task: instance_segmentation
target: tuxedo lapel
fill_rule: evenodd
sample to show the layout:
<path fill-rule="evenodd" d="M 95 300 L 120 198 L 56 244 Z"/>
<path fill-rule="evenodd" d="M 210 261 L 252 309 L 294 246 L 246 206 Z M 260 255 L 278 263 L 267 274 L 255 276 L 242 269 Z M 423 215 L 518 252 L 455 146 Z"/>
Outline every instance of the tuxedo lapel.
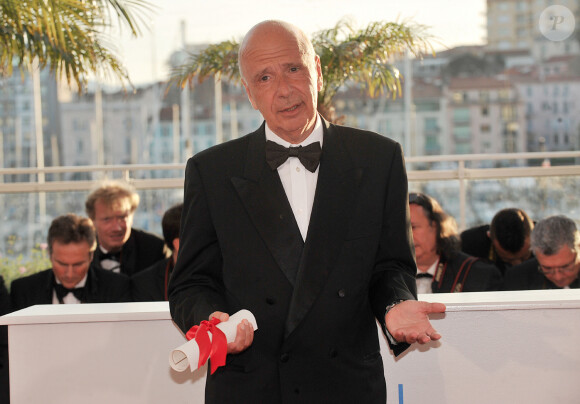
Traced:
<path fill-rule="evenodd" d="M 265 134 L 263 125 L 259 130 L 250 135 L 244 175 L 243 177 L 233 177 L 231 180 L 243 204 L 258 232 L 280 268 L 284 272 L 290 283 L 294 285 L 304 244 L 298 227 L 278 174 L 276 170 L 271 170 L 265 159 Z"/>
<path fill-rule="evenodd" d="M 345 147 L 340 138 L 337 127 L 332 126 L 329 128 L 327 122 L 323 120 L 324 130 L 323 147 L 315 197 L 306 240 L 287 320 L 285 334 L 287 338 L 305 316 L 324 286 L 333 268 L 340 251 L 354 207 L 354 203 L 358 194 L 357 190 L 364 170 L 354 166 Z"/>
<path fill-rule="evenodd" d="M 134 231 L 131 228 L 131 234 L 129 238 L 122 248 L 120 267 L 120 272 L 128 275 L 129 276 L 133 275 L 137 268 L 137 260 L 136 245 L 137 243 Z"/>

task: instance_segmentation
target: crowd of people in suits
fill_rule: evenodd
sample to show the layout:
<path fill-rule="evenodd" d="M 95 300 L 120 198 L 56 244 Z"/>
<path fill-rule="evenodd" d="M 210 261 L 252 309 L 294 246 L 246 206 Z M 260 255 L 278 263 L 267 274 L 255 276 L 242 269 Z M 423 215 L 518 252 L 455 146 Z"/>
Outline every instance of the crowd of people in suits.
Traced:
<path fill-rule="evenodd" d="M 168 301 L 167 286 L 179 252 L 180 227 L 183 204 L 178 204 L 165 211 L 162 220 L 163 239 L 154 234 L 133 228 L 133 216 L 139 204 L 139 195 L 125 183 L 111 182 L 101 186 L 91 193 L 85 202 L 88 218 L 70 213 L 54 218 L 49 229 L 47 242 L 52 268 L 13 281 L 9 293 L 0 276 L 0 315 L 39 304 L 106 303 L 136 301 Z M 504 209 L 497 213 L 489 224 L 473 227 L 459 233 L 455 219 L 445 212 L 437 200 L 423 193 L 409 193 L 410 216 L 417 264 L 417 293 L 442 293 L 539 289 L 578 288 L 580 234 L 573 220 L 562 216 L 552 216 L 534 223 L 524 211 L 518 208 Z M 5 327 L 0 332 L 0 375 L 4 381 L 8 379 L 7 352 L 7 336 Z M 6 381 L 0 396 L 7 403 L 8 389 Z"/>
<path fill-rule="evenodd" d="M 0 315 L 35 305 L 48 304 L 109 303 L 136 301 L 167 301 L 167 285 L 176 260 L 179 247 L 179 234 L 182 204 L 177 204 L 166 211 L 162 219 L 163 239 L 156 235 L 133 227 L 134 214 L 139 204 L 139 194 L 127 184 L 120 182 L 108 182 L 101 185 L 88 196 L 85 204 L 87 217 L 70 213 L 57 217 L 52 221 L 48 231 L 47 246 L 52 268 L 14 280 L 8 290 L 0 275 Z M 6 325 L 0 328 L 0 403 L 9 403 L 8 372 L 8 342 Z"/>
<path fill-rule="evenodd" d="M 473 227 L 459 233 L 455 220 L 444 211 L 438 201 L 428 195 L 420 193 L 411 193 L 409 197 L 410 211 L 417 266 L 417 283 L 418 293 L 439 293 L 526 290 L 572 288 L 580 287 L 579 273 L 580 269 L 580 232 L 572 219 L 562 215 L 551 216 L 535 222 L 520 208 L 503 209 L 496 213 L 490 224 Z"/>

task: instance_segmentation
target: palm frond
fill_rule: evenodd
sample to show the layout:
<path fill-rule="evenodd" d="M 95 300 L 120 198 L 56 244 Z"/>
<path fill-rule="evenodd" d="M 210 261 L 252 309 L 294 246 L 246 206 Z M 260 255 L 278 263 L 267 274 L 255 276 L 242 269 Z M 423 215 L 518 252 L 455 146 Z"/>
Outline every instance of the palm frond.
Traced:
<path fill-rule="evenodd" d="M 234 83 L 240 83 L 241 81 L 238 64 L 238 55 L 239 43 L 233 40 L 230 40 L 210 45 L 198 53 L 189 53 L 185 63 L 172 69 L 170 80 L 170 84 L 175 83 L 182 88 L 188 84 L 192 86 L 196 78 L 199 83 L 212 76 L 223 77 L 227 80 Z"/>
<path fill-rule="evenodd" d="M 87 76 L 91 73 L 107 77 L 114 76 L 123 84 L 129 81 L 128 75 L 116 53 L 112 40 L 108 45 L 105 32 L 112 26 L 112 16 L 117 15 L 120 26 L 127 26 L 135 36 L 139 34 L 139 12 L 144 13 L 152 9 L 148 2 L 139 0 L 96 0 L 92 1 L 74 0 L 1 0 L 0 5 L 0 65 L 4 74 L 11 74 L 14 66 L 26 70 L 36 58 L 41 68 L 48 67 L 59 77 L 64 77 L 69 84 L 74 83 L 81 89 L 86 83 Z"/>
<path fill-rule="evenodd" d="M 401 96 L 401 75 L 392 63 L 408 51 L 417 58 L 429 53 L 434 54 L 432 45 L 433 37 L 428 34 L 425 26 L 408 22 L 373 22 L 358 31 L 349 20 L 343 19 L 333 27 L 315 33 L 312 38 L 313 47 L 320 58 L 324 82 L 323 88 L 319 94 L 318 103 L 319 110 L 331 111 L 333 101 L 339 89 L 351 82 L 358 83 L 369 96 L 375 97 L 386 93 L 394 97 Z M 224 77 L 229 81 L 236 83 L 241 81 L 237 60 L 239 43 L 231 40 L 209 46 L 197 54 L 190 54 L 185 62 L 172 70 L 169 85 L 176 84 L 182 88 L 188 84 L 193 85 L 194 81 L 202 82 L 210 76 Z"/>

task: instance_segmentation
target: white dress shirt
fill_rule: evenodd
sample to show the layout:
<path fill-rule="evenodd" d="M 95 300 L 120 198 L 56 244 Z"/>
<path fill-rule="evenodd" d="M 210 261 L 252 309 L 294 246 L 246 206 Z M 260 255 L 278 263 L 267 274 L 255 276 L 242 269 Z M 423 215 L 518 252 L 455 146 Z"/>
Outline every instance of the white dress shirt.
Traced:
<path fill-rule="evenodd" d="M 424 277 L 424 278 L 416 278 L 417 292 L 419 294 L 428 294 L 432 293 L 432 286 L 433 278 Z M 426 272 L 434 276 L 439 262 L 438 258 L 428 269 Z"/>
<path fill-rule="evenodd" d="M 312 209 L 317 182 L 319 167 L 312 173 L 303 166 L 297 157 L 289 157 L 287 161 L 278 167 L 278 173 L 290 204 L 303 239 L 306 240 L 307 232 Z M 274 142 L 285 147 L 294 146 L 305 146 L 318 141 L 322 148 L 323 136 L 323 130 L 320 118 L 317 115 L 317 120 L 312 133 L 301 144 L 292 144 L 282 139 L 278 136 L 266 125 L 266 139 Z"/>
<path fill-rule="evenodd" d="M 121 269 L 120 270 L 121 263 L 118 261 L 111 259 L 106 259 L 102 260 L 101 259 L 100 264 L 103 269 L 110 270 L 116 273 L 120 273 Z M 100 246 L 97 247 L 105 254 L 109 252 Z"/>

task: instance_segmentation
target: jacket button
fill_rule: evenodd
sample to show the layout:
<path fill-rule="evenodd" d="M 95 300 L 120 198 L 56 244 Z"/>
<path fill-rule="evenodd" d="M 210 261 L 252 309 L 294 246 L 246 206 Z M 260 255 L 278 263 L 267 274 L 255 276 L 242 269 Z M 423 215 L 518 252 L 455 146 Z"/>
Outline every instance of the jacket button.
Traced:
<path fill-rule="evenodd" d="M 329 354 L 330 358 L 336 358 L 338 354 L 337 350 L 333 348 L 333 349 L 330 350 Z"/>
<path fill-rule="evenodd" d="M 346 293 L 344 289 L 340 289 L 338 292 L 338 296 L 341 298 L 345 297 Z"/>
<path fill-rule="evenodd" d="M 287 353 L 283 353 L 280 357 L 280 361 L 283 363 L 287 363 L 289 359 L 289 355 Z"/>
<path fill-rule="evenodd" d="M 269 305 L 274 305 L 275 303 L 275 299 L 271 298 L 266 298 L 266 303 Z"/>

